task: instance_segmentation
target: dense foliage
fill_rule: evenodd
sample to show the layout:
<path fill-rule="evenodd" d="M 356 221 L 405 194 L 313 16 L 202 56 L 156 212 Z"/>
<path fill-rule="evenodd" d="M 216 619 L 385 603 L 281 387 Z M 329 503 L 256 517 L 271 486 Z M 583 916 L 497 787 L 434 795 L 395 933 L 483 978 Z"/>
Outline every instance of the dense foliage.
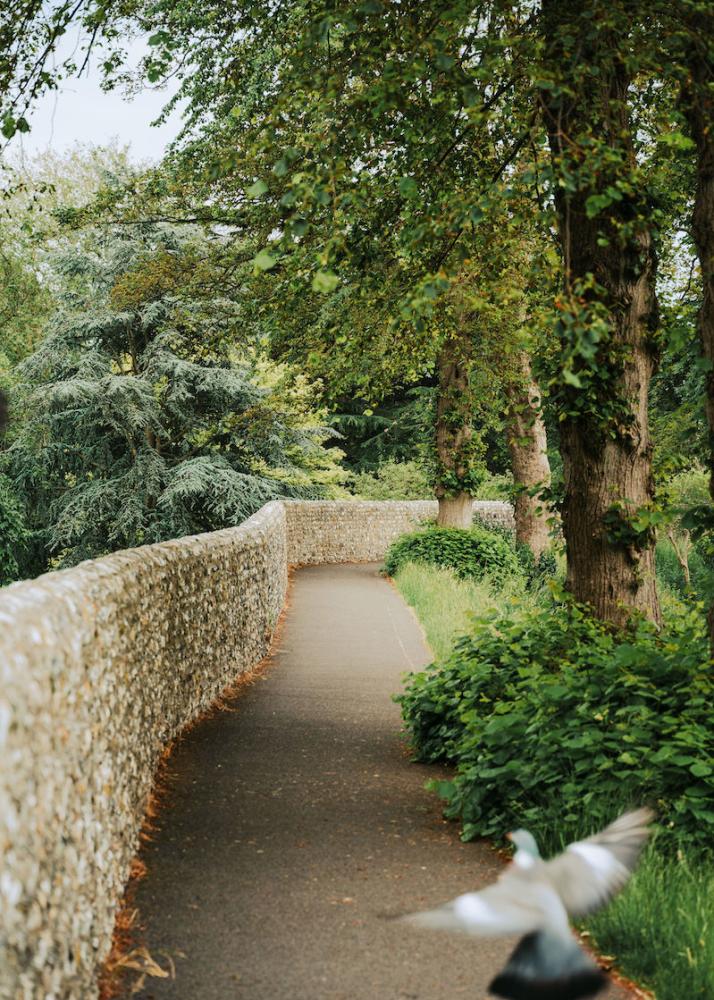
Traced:
<path fill-rule="evenodd" d="M 439 786 L 448 803 L 447 814 L 463 819 L 465 837 L 499 836 L 514 825 L 523 825 L 544 837 L 578 835 L 584 821 L 592 827 L 607 821 L 618 808 L 647 800 L 657 807 L 664 831 L 677 840 L 707 846 L 714 831 L 714 739 L 709 718 L 714 688 L 702 618 L 696 609 L 675 616 L 662 635 L 643 621 L 623 635 L 592 619 L 578 606 L 568 602 L 532 611 L 515 607 L 478 618 L 442 667 L 412 675 L 401 702 L 417 755 L 423 760 L 448 760 L 458 765 L 455 780 Z"/>
<path fill-rule="evenodd" d="M 643 858 L 628 888 L 600 912 L 588 918 L 586 926 L 599 953 L 612 956 L 619 970 L 648 988 L 660 1000 L 681 1000 L 682 996 L 709 997 L 714 992 L 714 898 L 712 891 L 714 864 L 710 853 L 703 855 L 700 848 L 684 839 L 674 855 L 671 838 L 658 836 Z M 449 571 L 409 564 L 397 576 L 396 583 L 406 600 L 414 607 L 439 662 L 444 664 L 453 652 L 459 636 L 470 631 L 474 615 L 508 615 L 516 598 L 521 616 L 529 608 L 533 617 L 541 619 L 544 607 L 553 607 L 548 591 L 527 591 L 520 577 L 507 580 L 506 586 L 497 586 L 490 580 L 477 583 L 457 580 Z M 578 826 L 570 812 L 550 816 L 557 825 L 541 831 L 541 843 L 546 852 L 557 851 Z M 579 811 L 582 818 L 580 833 L 590 833 L 598 823 L 589 817 L 587 806 Z M 612 815 L 620 808 L 617 801 L 612 806 Z M 664 588 L 665 605 L 672 604 Z"/>
<path fill-rule="evenodd" d="M 362 472 L 355 476 L 353 486 L 355 494 L 365 499 L 376 500 L 402 500 L 433 499 L 433 489 L 424 466 L 416 462 L 401 462 L 392 461 L 382 463 L 372 472 Z"/>
<path fill-rule="evenodd" d="M 545 550 L 536 558 L 530 548 L 523 544 L 516 544 L 516 554 L 528 587 L 534 587 L 554 577 L 557 571 L 557 560 L 555 552 L 552 548 Z"/>
<path fill-rule="evenodd" d="M 307 406 L 281 393 L 280 384 L 269 385 L 248 351 L 242 357 L 229 347 L 228 336 L 239 320 L 235 307 L 218 296 L 196 298 L 192 285 L 200 271 L 201 243 L 196 233 L 149 225 L 141 230 L 94 237 L 90 250 L 76 247 L 60 255 L 55 264 L 66 285 L 60 308 L 42 345 L 17 368 L 14 401 L 22 420 L 7 454 L 7 467 L 26 503 L 31 526 L 43 536 L 44 557 L 64 565 L 120 548 L 237 524 L 269 500 L 281 496 L 322 496 L 319 473 L 329 468 L 330 457 L 319 445 L 330 431 L 315 421 Z"/>
<path fill-rule="evenodd" d="M 432 526 L 402 536 L 391 545 L 385 557 L 384 568 L 389 575 L 393 575 L 408 562 L 424 563 L 451 569 L 458 577 L 478 579 L 486 575 L 506 576 L 517 571 L 518 562 L 513 546 L 500 533 L 492 531 L 480 525 L 474 525 L 471 529 L 447 528 Z"/>
<path fill-rule="evenodd" d="M 23 544 L 26 540 L 27 534 L 21 503 L 15 494 L 8 479 L 0 473 L 0 586 L 10 583 L 17 579 L 19 574 L 19 565 L 22 558 Z"/>

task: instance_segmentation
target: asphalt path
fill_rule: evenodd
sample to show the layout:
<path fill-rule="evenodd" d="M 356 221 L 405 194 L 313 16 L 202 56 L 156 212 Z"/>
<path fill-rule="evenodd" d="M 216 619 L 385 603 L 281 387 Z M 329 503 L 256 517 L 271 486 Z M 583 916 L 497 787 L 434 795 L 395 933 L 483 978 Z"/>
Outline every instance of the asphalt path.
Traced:
<path fill-rule="evenodd" d="M 443 775 L 439 768 L 411 763 L 400 732 L 399 708 L 391 700 L 405 672 L 423 667 L 431 658 L 413 614 L 373 564 L 306 567 L 294 573 L 286 616 L 269 667 L 227 707 L 191 730 L 174 750 L 157 832 L 142 854 L 148 870 L 136 893 L 144 943 L 153 957 L 175 975 L 165 979 L 149 978 L 136 995 L 141 1000 L 438 1000 L 455 997 L 485 1000 L 487 987 L 514 942 L 482 941 L 409 929 L 390 920 L 394 915 L 431 906 L 494 880 L 502 863 L 486 844 L 460 842 L 457 825 L 443 821 L 437 796 L 424 788 L 425 780 Z M 606 1000 L 623 1000 L 628 994 L 613 988 Z"/>

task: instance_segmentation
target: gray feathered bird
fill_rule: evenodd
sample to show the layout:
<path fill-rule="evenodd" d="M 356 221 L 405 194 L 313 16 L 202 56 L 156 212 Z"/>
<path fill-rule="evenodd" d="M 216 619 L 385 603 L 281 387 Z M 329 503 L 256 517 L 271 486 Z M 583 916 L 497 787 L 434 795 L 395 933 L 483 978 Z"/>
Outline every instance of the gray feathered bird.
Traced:
<path fill-rule="evenodd" d="M 528 831 L 519 830 L 509 835 L 516 848 L 513 862 L 494 884 L 481 891 L 462 895 L 439 908 L 408 915 L 400 919 L 414 926 L 460 932 L 476 936 L 524 935 L 506 965 L 489 986 L 490 992 L 507 1000 L 577 1000 L 595 995 L 607 984 L 606 976 L 577 943 L 570 929 L 569 918 L 580 918 L 600 908 L 626 884 L 649 834 L 648 825 L 654 816 L 650 809 L 641 808 L 624 814 L 598 834 L 569 845 L 563 853 L 548 862 L 541 859 L 536 842 Z"/>

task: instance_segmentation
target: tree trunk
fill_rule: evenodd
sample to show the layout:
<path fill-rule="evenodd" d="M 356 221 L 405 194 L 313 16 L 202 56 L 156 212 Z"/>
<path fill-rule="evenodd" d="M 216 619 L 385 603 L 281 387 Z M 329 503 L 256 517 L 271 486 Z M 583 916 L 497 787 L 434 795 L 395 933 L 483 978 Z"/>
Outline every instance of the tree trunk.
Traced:
<path fill-rule="evenodd" d="M 702 279 L 702 303 L 698 317 L 698 326 L 703 357 L 711 363 L 707 374 L 705 404 L 710 444 L 709 455 L 710 493 L 714 502 L 714 89 L 714 69 L 707 52 L 714 30 L 714 13 L 701 13 L 690 21 L 691 41 L 688 49 L 690 76 L 683 92 L 683 103 L 697 151 L 696 186 L 692 226 L 692 232 L 700 263 Z M 714 655 L 714 605 L 708 615 L 711 646 Z"/>
<path fill-rule="evenodd" d="M 554 189 L 565 275 L 565 292 L 557 325 L 562 376 L 555 392 L 561 413 L 561 448 L 564 470 L 563 528 L 567 546 L 567 588 L 577 600 L 590 606 L 596 617 L 622 627 L 634 611 L 660 622 L 654 563 L 654 532 L 643 524 L 642 514 L 654 501 L 647 405 L 649 384 L 658 359 L 654 334 L 658 321 L 655 285 L 656 258 L 648 223 L 649 207 L 638 183 L 628 104 L 629 76 L 621 46 L 629 44 L 629 24 L 604 28 L 580 0 L 543 0 L 548 70 L 558 86 L 541 91 L 555 180 Z"/>
<path fill-rule="evenodd" d="M 547 449 L 546 431 L 540 408 L 540 390 L 532 375 L 530 359 L 526 351 L 520 351 L 517 358 L 518 376 L 506 388 L 508 407 L 506 418 L 506 433 L 516 494 L 514 504 L 514 514 L 517 542 L 528 545 L 536 560 L 548 546 L 550 541 L 549 519 L 553 515 L 545 502 L 529 494 L 532 489 L 539 486 L 548 488 L 551 480 Z"/>
<path fill-rule="evenodd" d="M 439 506 L 437 522 L 440 526 L 467 528 L 471 526 L 473 521 L 473 497 L 467 492 L 462 492 L 454 496 L 439 498 Z"/>
<path fill-rule="evenodd" d="M 678 541 L 674 528 L 670 527 L 666 533 L 676 557 L 682 571 L 686 587 L 691 587 L 691 575 L 688 560 L 688 556 L 690 549 L 690 533 L 684 530 L 681 537 Z"/>
<path fill-rule="evenodd" d="M 443 526 L 469 528 L 473 519 L 473 498 L 468 488 L 474 435 L 471 420 L 471 404 L 469 386 L 469 364 L 472 351 L 471 338 L 462 331 L 445 339 L 438 357 L 438 391 L 436 411 L 436 450 L 439 469 L 435 491 L 439 504 L 437 523 Z"/>

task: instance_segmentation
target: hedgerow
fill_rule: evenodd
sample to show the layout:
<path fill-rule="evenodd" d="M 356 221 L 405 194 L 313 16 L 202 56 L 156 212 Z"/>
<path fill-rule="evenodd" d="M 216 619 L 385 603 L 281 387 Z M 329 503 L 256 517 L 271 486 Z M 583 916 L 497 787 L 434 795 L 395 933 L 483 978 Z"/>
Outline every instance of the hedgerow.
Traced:
<path fill-rule="evenodd" d="M 391 545 L 385 557 L 384 569 L 391 577 L 409 562 L 423 563 L 450 569 L 459 577 L 478 579 L 486 575 L 506 576 L 518 571 L 519 563 L 513 546 L 502 535 L 479 525 L 467 529 L 433 526 L 403 535 Z"/>

